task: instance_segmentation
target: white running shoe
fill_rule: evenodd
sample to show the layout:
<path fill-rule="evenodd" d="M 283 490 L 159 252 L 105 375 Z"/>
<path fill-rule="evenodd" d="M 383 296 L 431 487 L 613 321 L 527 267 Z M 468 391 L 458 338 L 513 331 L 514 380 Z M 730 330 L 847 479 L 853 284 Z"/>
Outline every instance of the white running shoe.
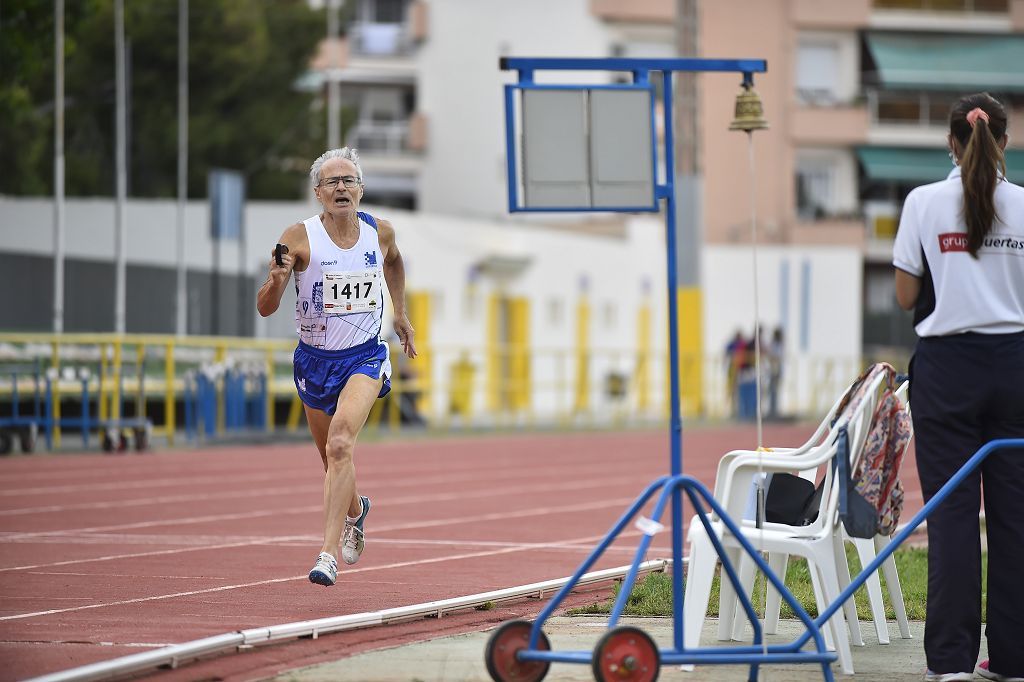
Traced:
<path fill-rule="evenodd" d="M 350 523 L 346 518 L 342 546 L 342 557 L 346 564 L 351 565 L 357 563 L 364 548 L 364 523 L 371 506 L 370 498 L 364 496 L 360 496 L 362 510 L 356 522 Z"/>
<path fill-rule="evenodd" d="M 974 679 L 974 674 L 970 672 L 936 673 L 926 669 L 925 678 L 925 682 L 969 682 Z"/>
<path fill-rule="evenodd" d="M 318 557 L 316 564 L 309 574 L 309 578 L 310 582 L 326 586 L 332 586 L 335 584 L 337 575 L 337 563 L 335 558 L 326 552 L 321 552 Z"/>

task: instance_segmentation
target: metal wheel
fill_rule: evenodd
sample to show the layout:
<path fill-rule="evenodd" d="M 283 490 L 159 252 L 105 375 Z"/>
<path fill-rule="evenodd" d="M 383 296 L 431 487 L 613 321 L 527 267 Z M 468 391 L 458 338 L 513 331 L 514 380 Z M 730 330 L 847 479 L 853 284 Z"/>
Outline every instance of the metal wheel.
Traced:
<path fill-rule="evenodd" d="M 660 670 L 660 655 L 658 647 L 648 634 L 636 627 L 624 626 L 609 630 L 596 645 L 592 661 L 592 669 L 597 682 L 654 682 L 658 677 Z"/>
<path fill-rule="evenodd" d="M 545 677 L 550 666 L 550 662 L 534 661 L 520 662 L 516 656 L 517 652 L 528 648 L 532 623 L 519 620 L 506 622 L 493 632 L 488 641 L 485 651 L 485 660 L 487 669 L 494 682 L 538 682 Z M 546 635 L 541 631 L 536 650 L 550 651 L 550 643 Z"/>

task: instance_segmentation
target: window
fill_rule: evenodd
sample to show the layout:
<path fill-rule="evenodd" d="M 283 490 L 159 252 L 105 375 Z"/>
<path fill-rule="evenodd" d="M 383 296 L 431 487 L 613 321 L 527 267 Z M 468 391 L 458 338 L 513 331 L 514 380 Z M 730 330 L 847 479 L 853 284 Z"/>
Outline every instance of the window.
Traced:
<path fill-rule="evenodd" d="M 800 101 L 810 104 L 833 104 L 839 99 L 836 87 L 839 76 L 839 46 L 835 43 L 808 41 L 799 43 L 797 52 L 796 81 L 797 96 Z"/>
<path fill-rule="evenodd" d="M 806 220 L 821 219 L 835 212 L 835 182 L 836 170 L 834 166 L 826 161 L 815 159 L 798 159 L 796 175 L 797 205 L 797 212 L 800 218 Z"/>
<path fill-rule="evenodd" d="M 1009 10 L 1009 0 L 873 0 L 874 9 L 917 11 L 1007 13 Z"/>
<path fill-rule="evenodd" d="M 955 100 L 949 93 L 908 92 L 873 90 L 867 90 L 868 105 L 872 123 L 879 124 L 906 124 L 920 126 L 945 127 L 948 122 L 949 111 Z"/>
<path fill-rule="evenodd" d="M 378 23 L 402 23 L 404 19 L 404 0 L 376 0 L 373 3 L 373 10 L 371 14 L 371 21 Z"/>

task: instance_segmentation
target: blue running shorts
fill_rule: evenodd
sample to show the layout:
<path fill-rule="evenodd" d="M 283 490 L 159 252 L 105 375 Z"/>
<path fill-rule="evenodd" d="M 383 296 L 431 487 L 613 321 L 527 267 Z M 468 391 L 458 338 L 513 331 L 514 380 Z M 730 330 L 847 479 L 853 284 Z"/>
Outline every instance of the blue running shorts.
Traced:
<path fill-rule="evenodd" d="M 300 398 L 305 405 L 331 415 L 335 413 L 339 396 L 350 377 L 355 374 L 362 374 L 374 379 L 383 378 L 383 384 L 378 397 L 383 397 L 391 391 L 389 345 L 375 338 L 362 344 L 343 350 L 326 350 L 313 347 L 300 341 L 294 352 L 294 381 Z"/>

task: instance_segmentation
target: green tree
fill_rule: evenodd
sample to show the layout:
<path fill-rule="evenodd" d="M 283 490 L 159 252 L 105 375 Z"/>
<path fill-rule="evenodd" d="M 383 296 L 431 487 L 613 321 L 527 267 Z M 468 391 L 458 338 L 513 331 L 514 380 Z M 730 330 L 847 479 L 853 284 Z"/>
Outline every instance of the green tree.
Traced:
<path fill-rule="evenodd" d="M 302 180 L 309 163 L 322 149 L 325 132 L 317 95 L 295 88 L 325 30 L 324 12 L 311 10 L 307 0 L 191 0 L 189 22 L 189 196 L 205 197 L 207 172 L 212 166 L 236 169 L 246 173 L 250 198 L 294 198 L 306 190 Z M 0 5 L 0 71 L 0 162 L 5 170 L 0 176 L 0 194 L 46 194 L 52 192 L 53 106 L 53 0 L 9 0 Z M 176 195 L 178 0 L 125 0 L 125 29 L 128 58 L 129 195 L 167 198 Z M 115 78 L 113 0 L 71 0 L 65 3 L 66 69 L 65 151 L 68 195 L 112 195 L 115 189 Z"/>

